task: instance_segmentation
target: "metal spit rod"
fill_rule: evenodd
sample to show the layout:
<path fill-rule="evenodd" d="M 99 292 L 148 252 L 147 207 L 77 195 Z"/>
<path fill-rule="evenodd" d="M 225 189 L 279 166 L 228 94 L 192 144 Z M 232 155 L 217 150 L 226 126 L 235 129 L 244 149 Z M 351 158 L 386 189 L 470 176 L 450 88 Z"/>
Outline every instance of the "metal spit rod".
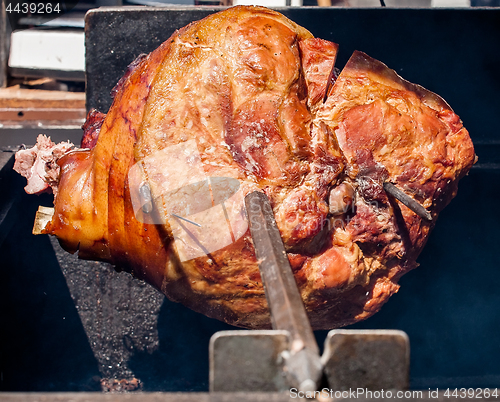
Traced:
<path fill-rule="evenodd" d="M 273 213 L 270 203 L 266 195 L 258 190 L 246 195 L 245 202 L 249 224 L 267 300 L 270 310 L 273 329 L 289 331 L 291 338 L 291 348 L 283 357 L 285 361 L 285 371 L 290 384 L 303 391 L 313 391 L 317 389 L 322 376 L 322 365 L 317 344 L 289 262 Z"/>

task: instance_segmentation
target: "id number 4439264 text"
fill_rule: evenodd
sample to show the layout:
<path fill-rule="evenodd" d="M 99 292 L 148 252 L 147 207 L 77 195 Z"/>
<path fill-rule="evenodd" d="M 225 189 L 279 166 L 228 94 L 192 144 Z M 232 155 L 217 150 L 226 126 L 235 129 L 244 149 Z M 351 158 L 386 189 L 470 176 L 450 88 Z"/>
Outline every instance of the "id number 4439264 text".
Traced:
<path fill-rule="evenodd" d="M 60 3 L 52 3 L 38 2 L 40 3 L 32 2 L 22 2 L 17 3 L 6 3 L 6 13 L 25 14 L 51 14 L 55 13 L 57 14 L 62 12 L 61 5 Z"/>

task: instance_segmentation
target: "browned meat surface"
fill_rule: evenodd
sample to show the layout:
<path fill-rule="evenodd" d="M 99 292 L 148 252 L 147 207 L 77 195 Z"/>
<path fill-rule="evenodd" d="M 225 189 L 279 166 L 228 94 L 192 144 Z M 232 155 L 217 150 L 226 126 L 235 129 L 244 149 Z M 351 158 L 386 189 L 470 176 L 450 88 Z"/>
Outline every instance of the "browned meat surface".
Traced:
<path fill-rule="evenodd" d="M 57 236 L 65 248 L 83 258 L 106 260 L 150 282 L 172 299 L 212 317 L 243 327 L 258 328 L 270 326 L 268 310 L 243 206 L 243 198 L 249 191 L 262 190 L 270 198 L 278 225 L 313 328 L 329 329 L 353 323 L 374 314 L 399 287 L 398 279 L 414 266 L 440 211 L 456 193 L 457 183 L 475 161 L 472 143 L 459 118 L 440 97 L 416 85 L 408 83 L 383 64 L 357 51 L 337 78 L 333 71 L 338 45 L 314 37 L 279 13 L 262 8 L 234 7 L 183 28 L 151 54 L 139 58 L 116 87 L 114 103 L 106 117 L 92 113 L 85 130 L 87 149 L 67 153 L 58 162 L 61 168 L 54 215 L 44 231 Z M 385 193 L 382 183 L 391 182 L 423 205 L 433 216 L 432 222 L 426 221 Z"/>
<path fill-rule="evenodd" d="M 80 148 L 84 148 L 92 149 L 97 142 L 98 136 L 104 120 L 105 116 L 106 115 L 94 109 L 92 109 L 88 114 L 85 122 L 82 128 L 84 132 L 81 141 Z"/>

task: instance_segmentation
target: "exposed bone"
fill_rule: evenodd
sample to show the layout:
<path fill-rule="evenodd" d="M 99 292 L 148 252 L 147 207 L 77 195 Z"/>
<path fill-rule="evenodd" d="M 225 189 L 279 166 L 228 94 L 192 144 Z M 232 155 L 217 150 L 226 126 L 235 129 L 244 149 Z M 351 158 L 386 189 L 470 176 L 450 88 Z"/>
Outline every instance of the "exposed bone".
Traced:
<path fill-rule="evenodd" d="M 54 214 L 54 208 L 49 207 L 39 206 L 38 210 L 35 217 L 34 226 L 32 232 L 35 235 L 43 234 L 43 231 L 48 223 L 51 221 Z"/>

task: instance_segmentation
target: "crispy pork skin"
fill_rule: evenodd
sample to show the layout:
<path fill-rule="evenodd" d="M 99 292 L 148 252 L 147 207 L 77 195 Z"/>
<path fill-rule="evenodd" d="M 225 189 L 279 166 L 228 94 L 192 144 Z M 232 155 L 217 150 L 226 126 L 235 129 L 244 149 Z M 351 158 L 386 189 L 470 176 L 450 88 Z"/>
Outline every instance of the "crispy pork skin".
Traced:
<path fill-rule="evenodd" d="M 471 139 L 455 112 L 438 96 L 401 78 L 384 64 L 356 51 L 338 77 L 334 69 L 338 45 L 318 38 L 278 13 L 261 7 L 233 7 L 182 28 L 151 54 L 138 58 L 114 90 L 114 102 L 106 116 L 91 112 L 82 149 L 68 152 L 58 160 L 60 171 L 54 214 L 43 232 L 57 236 L 64 247 L 82 258 L 104 260 L 150 282 L 170 298 L 204 314 L 241 327 L 269 328 L 270 318 L 244 210 L 242 197 L 257 189 L 269 196 L 281 235 L 312 326 L 316 329 L 329 329 L 354 323 L 375 313 L 399 289 L 398 278 L 417 265 L 416 260 L 442 208 L 455 196 L 458 180 L 471 168 L 475 157 Z M 424 220 L 385 192 L 383 184 L 389 181 L 419 202 L 432 214 L 432 221 Z"/>

